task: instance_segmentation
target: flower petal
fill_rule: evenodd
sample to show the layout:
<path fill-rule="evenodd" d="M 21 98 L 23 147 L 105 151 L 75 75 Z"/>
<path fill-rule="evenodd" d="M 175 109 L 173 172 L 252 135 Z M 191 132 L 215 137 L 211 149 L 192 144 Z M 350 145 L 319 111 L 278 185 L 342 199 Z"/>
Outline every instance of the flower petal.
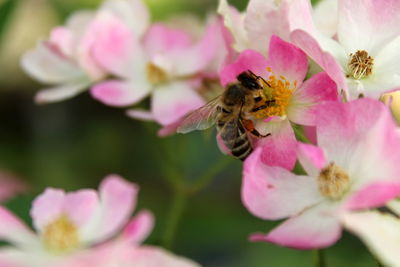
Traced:
<path fill-rule="evenodd" d="M 80 227 L 90 221 L 99 207 L 99 201 L 97 193 L 95 190 L 87 189 L 83 189 L 85 190 L 80 190 L 75 192 L 67 193 L 65 196 L 63 203 L 63 208 L 62 206 L 63 211 L 68 217 L 76 226 Z"/>
<path fill-rule="evenodd" d="M 105 16 L 100 20 L 99 18 L 96 27 L 96 41 L 92 46 L 93 55 L 97 62 L 105 69 L 116 75 L 126 78 L 131 77 L 135 69 L 136 61 L 144 61 L 143 52 L 141 48 L 136 40 L 134 35 L 127 26 L 118 19 L 112 16 Z"/>
<path fill-rule="evenodd" d="M 152 113 L 150 111 L 139 109 L 130 109 L 126 111 L 126 115 L 131 118 L 136 119 L 148 121 L 154 121 L 154 117 Z"/>
<path fill-rule="evenodd" d="M 93 87 L 90 91 L 92 97 L 101 102 L 107 105 L 119 107 L 129 106 L 134 104 L 145 98 L 149 94 L 151 89 L 150 84 L 140 81 L 135 81 L 131 80 L 127 81 L 112 80 L 108 80 L 98 84 Z"/>
<path fill-rule="evenodd" d="M 151 26 L 148 30 L 145 37 L 143 42 L 143 46 L 147 54 L 149 54 L 151 58 L 160 54 L 165 54 L 170 53 L 173 51 L 178 51 L 189 47 L 192 43 L 190 36 L 185 32 L 180 30 L 172 29 L 160 23 L 156 23 Z"/>
<path fill-rule="evenodd" d="M 152 213 L 148 211 L 144 210 L 137 214 L 125 227 L 122 234 L 122 239 L 127 242 L 134 244 L 140 244 L 146 239 L 153 229 L 154 225 L 154 217 Z"/>
<path fill-rule="evenodd" d="M 220 73 L 220 80 L 222 85 L 225 86 L 229 83 L 234 82 L 237 76 L 244 71 L 250 70 L 256 74 L 264 77 L 268 77 L 268 72 L 267 74 L 266 68 L 269 64 L 263 55 L 253 50 L 244 50 L 239 56 L 237 60 L 233 63 L 224 67 Z"/>
<path fill-rule="evenodd" d="M 132 250 L 132 251 L 126 255 L 129 255 L 124 262 L 125 264 L 122 266 L 132 266 L 132 265 L 140 267 L 157 267 L 161 266 L 166 267 L 200 267 L 200 265 L 196 263 L 189 259 L 183 257 L 177 256 L 161 248 L 150 246 L 142 246 Z"/>
<path fill-rule="evenodd" d="M 306 54 L 301 50 L 292 44 L 284 41 L 276 35 L 272 35 L 269 45 L 268 65 L 277 76 L 283 76 L 289 81 L 293 84 L 295 82 L 299 85 L 302 83 L 305 77 L 308 70 L 308 62 Z"/>
<path fill-rule="evenodd" d="M 35 102 L 38 104 L 44 104 L 62 101 L 63 100 L 69 99 L 77 95 L 86 90 L 91 83 L 88 79 L 82 79 L 84 80 L 73 81 L 70 83 L 53 87 L 54 88 L 49 88 L 41 90 L 35 95 Z"/>
<path fill-rule="evenodd" d="M 319 73 L 313 76 L 309 79 L 299 88 L 294 93 L 292 97 L 292 101 L 289 105 L 287 111 L 287 115 L 290 121 L 294 122 L 298 124 L 307 125 L 311 126 L 315 125 L 315 120 L 317 105 L 325 101 L 338 101 L 338 94 L 336 85 L 332 79 L 324 72 L 323 73 Z"/>
<path fill-rule="evenodd" d="M 399 196 L 400 194 L 400 181 L 396 182 L 378 182 L 372 183 L 358 191 L 353 193 L 351 197 L 346 201 L 345 208 L 352 210 L 359 210 L 377 207 L 383 206 L 389 201 Z"/>
<path fill-rule="evenodd" d="M 91 242 L 99 242 L 108 238 L 115 234 L 128 220 L 129 217 L 136 205 L 136 200 L 138 191 L 138 187 L 134 184 L 128 182 L 118 175 L 108 175 L 102 182 L 99 187 L 100 201 L 100 208 L 96 216 L 93 217 L 91 222 L 87 223 L 81 230 L 83 240 Z"/>
<path fill-rule="evenodd" d="M 262 147 L 262 151 L 261 156 L 263 162 L 268 165 L 273 166 L 279 166 L 287 169 L 292 170 L 295 164 L 296 160 L 296 155 L 297 143 L 292 127 L 287 119 L 283 119 L 285 120 L 276 122 L 274 121 L 258 123 L 256 125 L 257 130 L 264 134 L 267 133 L 271 133 L 271 136 L 264 138 L 255 139 L 254 147 Z"/>
<path fill-rule="evenodd" d="M 252 241 L 262 241 L 271 242 L 282 246 L 300 249 L 308 249 L 328 247 L 337 241 L 341 235 L 341 227 L 338 219 L 330 213 L 333 212 L 328 204 L 320 204 L 308 209 L 298 215 L 287 220 L 267 234 L 254 234 L 250 237 Z"/>
<path fill-rule="evenodd" d="M 344 214 L 342 220 L 344 223 L 346 228 L 358 235 L 370 249 L 375 256 L 380 260 L 380 262 L 386 266 L 400 266 L 399 250 L 400 238 L 400 223 L 399 219 L 393 216 L 373 211 L 357 213 L 350 213 Z"/>
<path fill-rule="evenodd" d="M 63 205 L 65 197 L 65 192 L 59 189 L 47 188 L 42 194 L 35 198 L 32 204 L 32 207 L 30 212 L 33 222 L 34 227 L 40 232 L 50 223 L 62 215 L 63 211 Z"/>
<path fill-rule="evenodd" d="M 149 11 L 147 7 L 143 1 L 139 0 L 117 1 L 112 1 L 108 0 L 101 7 L 100 12 L 109 12 L 116 17 L 120 18 L 135 34 L 136 36 L 141 37 L 147 29 L 149 25 L 150 21 L 150 16 Z"/>
<path fill-rule="evenodd" d="M 33 49 L 24 54 L 21 63 L 23 68 L 29 75 L 43 83 L 51 84 L 71 82 L 71 81 L 85 77 L 84 72 L 75 64 L 66 58 L 59 52 L 52 48 L 51 43 L 41 42 Z"/>
<path fill-rule="evenodd" d="M 170 124 L 174 122 L 182 117 L 190 111 L 194 110 L 202 106 L 205 101 L 201 97 L 188 83 L 178 82 L 173 82 L 156 88 L 153 94 L 151 105 L 155 120 L 162 125 L 166 125 Z"/>
<path fill-rule="evenodd" d="M 400 23 L 400 5 L 399 1 L 395 0 L 376 1 L 372 0 L 356 0 L 352 1 L 342 0 L 338 0 L 338 7 L 339 17 L 338 26 L 338 38 L 341 44 L 346 48 L 346 52 L 353 53 L 358 50 L 365 50 L 374 55 L 384 45 L 396 36 L 400 34 L 400 29 L 398 26 Z"/>
<path fill-rule="evenodd" d="M 313 17 L 316 26 L 319 31 L 323 34 L 327 36 L 332 37 L 337 33 L 338 17 L 338 5 L 337 0 L 322 0 L 317 3 L 314 8 Z"/>
<path fill-rule="evenodd" d="M 324 152 L 322 149 L 316 146 L 308 144 L 298 143 L 298 158 L 302 166 L 309 176 L 314 177 L 318 177 L 321 169 L 325 167 L 327 163 Z"/>
<path fill-rule="evenodd" d="M 194 45 L 186 49 L 183 49 L 170 54 L 171 55 L 170 60 L 174 61 L 174 66 L 173 75 L 178 76 L 183 76 L 193 74 L 200 71 L 204 70 L 206 66 L 210 64 L 213 58 L 217 56 L 218 50 L 222 41 L 220 38 L 220 25 L 217 23 L 213 23 L 208 26 L 204 35 L 200 41 Z"/>
<path fill-rule="evenodd" d="M 247 209 L 256 216 L 265 219 L 280 219 L 294 215 L 299 213 L 305 209 L 319 202 L 322 198 L 318 191 L 317 184 L 314 178 L 307 176 L 298 176 L 293 174 L 285 169 L 278 167 L 271 167 L 262 162 L 262 150 L 259 148 L 246 159 L 244 166 L 242 193 L 242 200 Z"/>
<path fill-rule="evenodd" d="M 317 40 L 308 33 L 301 30 L 296 30 L 291 33 L 291 38 L 292 42 L 300 48 L 310 57 L 325 70 L 328 75 L 335 81 L 338 87 L 339 91 L 344 90 L 344 92 L 347 92 L 347 85 L 346 81 L 342 67 L 340 63 L 345 64 L 347 57 L 344 52 L 338 48 L 334 48 L 333 44 L 330 48 L 329 46 L 331 54 L 333 52 L 334 57 L 329 53 L 323 51 Z M 324 47 L 325 50 L 328 47 Z"/>
<path fill-rule="evenodd" d="M 37 238 L 33 233 L 24 223 L 8 210 L 5 208 L 0 206 L 0 240 L 7 241 L 14 244 L 18 246 L 30 246 L 33 244 L 37 243 Z"/>

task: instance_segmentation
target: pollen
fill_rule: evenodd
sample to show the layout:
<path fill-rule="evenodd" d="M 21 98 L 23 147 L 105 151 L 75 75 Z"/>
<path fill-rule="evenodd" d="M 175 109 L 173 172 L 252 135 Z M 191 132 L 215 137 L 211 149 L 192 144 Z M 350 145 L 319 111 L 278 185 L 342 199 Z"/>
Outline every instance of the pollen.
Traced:
<path fill-rule="evenodd" d="M 368 77 L 372 72 L 374 60 L 371 56 L 369 56 L 368 52 L 364 50 L 359 50 L 355 53 L 350 54 L 350 57 L 348 65 L 349 72 L 347 76 L 347 77 L 351 77 L 358 80 L 364 78 Z"/>
<path fill-rule="evenodd" d="M 159 85 L 164 83 L 167 81 L 168 77 L 167 73 L 162 69 L 156 65 L 152 63 L 149 63 L 146 68 L 146 72 L 148 81 L 153 84 L 155 85 Z"/>
<path fill-rule="evenodd" d="M 328 166 L 321 170 L 318 179 L 318 185 L 320 193 L 324 196 L 332 200 L 337 200 L 341 198 L 348 189 L 350 184 L 350 179 L 347 173 L 339 166 L 332 162 Z"/>
<path fill-rule="evenodd" d="M 78 248 L 79 244 L 79 239 L 78 230 L 76 226 L 70 220 L 66 215 L 61 215 L 60 217 L 45 227 L 42 235 L 44 246 L 50 251 L 57 254 L 64 253 L 72 251 L 77 248 Z"/>
<path fill-rule="evenodd" d="M 266 98 L 266 102 L 268 103 L 268 107 L 257 112 L 253 115 L 258 119 L 266 118 L 272 116 L 282 116 L 286 115 L 286 110 L 291 100 L 293 93 L 297 86 L 297 81 L 294 81 L 292 85 L 284 76 L 279 76 L 271 75 L 267 82 L 263 81 L 263 91 Z M 272 73 L 272 70 L 269 68 L 266 69 Z"/>

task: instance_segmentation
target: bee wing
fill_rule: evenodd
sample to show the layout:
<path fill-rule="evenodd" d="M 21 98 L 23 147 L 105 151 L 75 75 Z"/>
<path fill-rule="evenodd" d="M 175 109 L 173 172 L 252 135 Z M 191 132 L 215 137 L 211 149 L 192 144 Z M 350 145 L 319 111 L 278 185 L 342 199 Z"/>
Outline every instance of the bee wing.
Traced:
<path fill-rule="evenodd" d="M 185 117 L 180 125 L 177 130 L 178 133 L 187 133 L 196 130 L 203 130 L 208 128 L 212 126 L 216 121 L 216 117 L 219 112 L 218 107 L 220 103 L 221 96 L 218 96 L 209 102 L 205 105 L 195 110 L 190 113 Z"/>

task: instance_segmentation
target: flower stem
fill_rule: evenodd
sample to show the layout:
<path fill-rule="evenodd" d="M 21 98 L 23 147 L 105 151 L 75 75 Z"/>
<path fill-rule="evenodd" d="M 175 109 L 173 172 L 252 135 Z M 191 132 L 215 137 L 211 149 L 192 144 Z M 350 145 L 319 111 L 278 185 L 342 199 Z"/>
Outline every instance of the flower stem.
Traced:
<path fill-rule="evenodd" d="M 169 212 L 166 222 L 165 230 L 162 239 L 162 244 L 164 248 L 169 249 L 173 246 L 173 242 L 179 225 L 179 221 L 181 220 L 185 206 L 187 198 L 187 193 L 184 191 L 174 187 L 174 191 L 173 200 Z"/>
<path fill-rule="evenodd" d="M 324 251 L 321 249 L 317 249 L 313 251 L 314 257 L 314 266 L 317 267 L 326 267 L 326 265 L 324 255 Z"/>

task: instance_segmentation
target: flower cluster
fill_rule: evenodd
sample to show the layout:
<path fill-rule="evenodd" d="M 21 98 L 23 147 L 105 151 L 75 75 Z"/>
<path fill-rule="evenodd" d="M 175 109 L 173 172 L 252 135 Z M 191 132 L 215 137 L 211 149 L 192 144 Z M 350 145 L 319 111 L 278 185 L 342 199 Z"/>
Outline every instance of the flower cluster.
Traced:
<path fill-rule="evenodd" d="M 118 175 L 109 175 L 101 183 L 98 192 L 91 189 L 82 189 L 75 192 L 67 193 L 60 189 L 48 188 L 34 200 L 31 210 L 31 215 L 36 232 L 32 231 L 14 215 L 4 207 L 0 207 L 0 239 L 11 243 L 15 247 L 1 247 L 0 252 L 0 266 L 14 267 L 25 266 L 59 267 L 82 266 L 150 266 L 165 266 L 194 267 L 198 265 L 192 261 L 175 256 L 160 248 L 141 244 L 151 232 L 154 222 L 152 213 L 145 210 L 139 212 L 133 219 L 129 218 L 136 205 L 138 186 L 128 182 Z"/>
<path fill-rule="evenodd" d="M 221 150 L 229 154 L 234 146 L 238 149 L 246 149 L 249 142 L 253 151 L 243 164 L 242 202 L 253 215 L 268 220 L 288 219 L 267 234 L 253 234 L 250 240 L 272 242 L 280 245 L 302 249 L 322 248 L 334 244 L 339 238 L 344 225 L 369 240 L 374 233 L 361 223 L 363 216 L 372 218 L 377 214 L 359 215 L 358 211 L 382 206 L 400 195 L 400 139 L 399 130 L 388 107 L 379 101 L 381 95 L 400 88 L 400 0 L 323 0 L 314 8 L 308 0 L 250 0 L 246 10 L 240 13 L 225 0 L 220 0 L 218 10 L 219 15 L 208 20 L 201 36 L 194 37 L 187 29 L 176 28 L 167 23 L 150 23 L 149 12 L 140 0 L 108 0 L 95 12 L 73 14 L 65 26 L 54 29 L 49 40 L 40 42 L 36 48 L 25 55 L 22 61 L 25 70 L 38 80 L 56 86 L 38 93 L 36 99 L 40 104 L 69 98 L 89 87 L 91 95 L 100 102 L 117 107 L 129 107 L 128 113 L 131 117 L 157 121 L 163 128 L 162 134 L 170 134 L 185 122 L 186 115 L 193 110 L 200 117 L 204 111 L 195 111 L 211 99 L 210 95 L 225 94 L 221 88 L 244 83 L 239 78 L 242 73 L 253 73 L 258 95 L 253 101 L 265 101 L 249 112 L 239 111 L 233 121 L 224 124 L 212 115 L 233 112 L 221 106 L 204 114 L 207 121 L 237 132 L 217 136 Z M 32 213 L 40 238 L 34 236 L 6 211 L 1 212 L 6 219 L 0 231 L 3 237 L 27 249 L 40 239 L 46 251 L 68 251 L 105 240 L 125 221 L 126 211 L 113 215 L 113 222 L 109 226 L 107 212 L 109 198 L 105 184 L 100 190 L 100 203 L 94 193 L 84 191 L 71 196 L 51 189 L 35 201 Z M 135 231 L 149 231 L 146 225 L 128 228 L 125 243 L 136 243 L 144 234 Z M 73 210 L 70 205 L 81 198 L 88 198 L 88 211 Z M 7 233 L 13 227 L 22 233 L 11 237 Z M 203 129 L 211 125 L 198 122 L 197 129 Z M 43 252 L 31 251 L 41 259 L 45 259 Z M 54 199 L 52 206 L 45 203 L 48 198 Z M 98 205 L 106 210 L 94 213 Z M 8 251 L 11 260 L 18 253 Z M 150 106 L 142 101 L 150 96 Z M 218 77 L 221 85 L 212 86 Z M 294 167 L 297 161 L 304 171 Z M 240 107 L 244 106 L 245 99 L 240 99 Z M 150 221 L 148 215 L 143 215 L 144 221 Z M 131 107 L 137 104 L 145 109 Z M 105 244 L 98 249 L 108 249 Z M 380 252 L 380 246 L 372 245 Z M 250 122 L 252 129 L 245 127 Z"/>

